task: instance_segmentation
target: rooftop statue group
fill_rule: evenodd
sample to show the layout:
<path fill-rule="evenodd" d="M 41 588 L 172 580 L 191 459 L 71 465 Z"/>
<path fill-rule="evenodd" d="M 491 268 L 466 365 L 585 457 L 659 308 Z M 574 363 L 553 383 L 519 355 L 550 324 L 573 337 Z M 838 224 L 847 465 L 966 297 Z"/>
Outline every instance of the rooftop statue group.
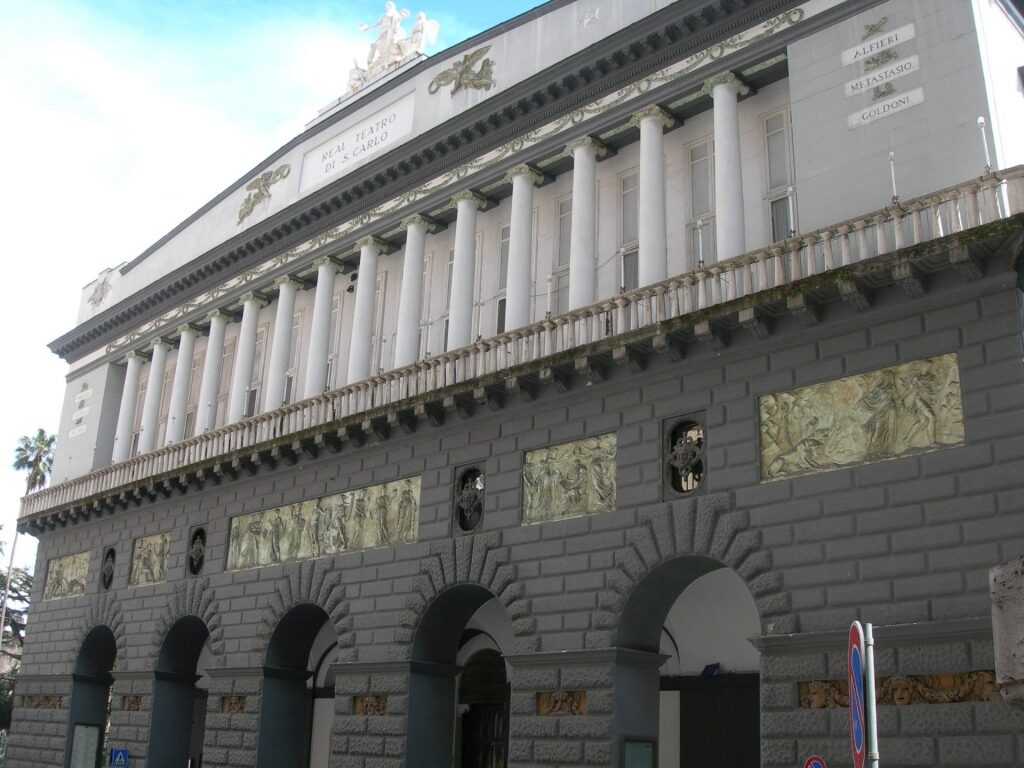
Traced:
<path fill-rule="evenodd" d="M 423 12 L 417 13 L 411 34 L 406 35 L 401 25 L 403 20 L 409 17 L 410 13 L 407 9 L 397 9 L 394 2 L 388 1 L 381 16 L 374 24 L 360 24 L 360 30 L 378 29 L 377 37 L 371 45 L 365 68 L 359 66 L 358 60 L 353 60 L 354 68 L 350 71 L 348 87 L 352 94 L 374 80 L 399 66 L 408 59 L 424 52 L 426 46 L 435 43 L 439 29 L 439 23 L 434 20 L 429 20 Z"/>

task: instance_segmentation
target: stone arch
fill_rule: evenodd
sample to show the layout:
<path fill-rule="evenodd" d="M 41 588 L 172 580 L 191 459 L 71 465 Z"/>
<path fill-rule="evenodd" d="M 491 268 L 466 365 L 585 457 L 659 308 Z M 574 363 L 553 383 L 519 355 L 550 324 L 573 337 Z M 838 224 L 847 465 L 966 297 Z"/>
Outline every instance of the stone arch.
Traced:
<path fill-rule="evenodd" d="M 539 639 L 536 635 L 536 623 L 530 612 L 523 585 L 517 579 L 517 567 L 509 561 L 508 549 L 500 545 L 500 533 L 491 532 L 449 540 L 437 541 L 431 544 L 430 555 L 422 561 L 419 575 L 413 579 L 413 589 L 401 618 L 401 626 L 396 631 L 392 654 L 399 659 L 410 659 L 417 628 L 430 607 L 443 593 L 458 585 L 476 585 L 487 591 L 502 603 L 512 623 L 514 638 L 513 653 L 528 653 L 538 649 Z"/>
<path fill-rule="evenodd" d="M 215 667 L 223 664 L 223 634 L 219 606 L 209 586 L 208 578 L 179 581 L 173 592 L 167 596 L 164 606 L 154 623 L 154 629 L 148 654 L 149 668 L 154 668 L 163 647 L 168 632 L 183 618 L 190 616 L 195 617 L 203 622 L 209 634 L 209 646 Z"/>
<path fill-rule="evenodd" d="M 333 568 L 331 559 L 321 559 L 284 565 L 284 574 L 277 582 L 262 616 L 260 629 L 257 633 L 258 641 L 252 652 L 254 665 L 263 665 L 270 640 L 281 621 L 293 608 L 304 605 L 317 606 L 326 613 L 338 637 L 339 661 L 352 660 L 355 639 L 348 605 L 344 598 L 344 588 L 341 584 L 341 572 Z"/>
<path fill-rule="evenodd" d="M 599 607 L 595 614 L 594 625 L 605 632 L 591 640 L 591 644 L 619 645 L 621 640 L 629 640 L 632 609 L 626 610 L 632 597 L 636 603 L 637 588 L 645 578 L 666 576 L 692 579 L 723 566 L 731 568 L 743 579 L 755 600 L 764 634 L 792 633 L 799 630 L 797 617 L 791 610 L 790 596 L 782 591 L 782 574 L 772 569 L 771 553 L 761 548 L 761 532 L 750 529 L 749 514 L 743 510 L 736 510 L 732 493 L 718 493 L 671 503 L 659 509 L 643 511 L 638 515 L 638 526 L 627 533 L 627 544 L 615 553 L 615 567 L 608 577 L 608 588 L 599 594 Z M 669 563 L 687 557 L 687 565 L 674 566 Z M 682 568 L 686 573 L 672 574 L 672 568 Z"/>
<path fill-rule="evenodd" d="M 77 642 L 68 650 L 66 661 L 67 669 L 73 670 L 78 661 L 79 655 L 82 645 L 93 630 L 101 625 L 107 627 L 113 635 L 117 650 L 117 658 L 124 659 L 126 629 L 120 605 L 111 593 L 94 595 L 89 602 L 80 625 Z"/>

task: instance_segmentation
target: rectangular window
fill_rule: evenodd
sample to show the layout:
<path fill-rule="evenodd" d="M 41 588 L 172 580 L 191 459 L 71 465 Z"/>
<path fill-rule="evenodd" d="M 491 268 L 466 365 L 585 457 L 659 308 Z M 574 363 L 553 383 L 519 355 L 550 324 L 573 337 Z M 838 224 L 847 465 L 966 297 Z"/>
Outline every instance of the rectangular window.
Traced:
<path fill-rule="evenodd" d="M 250 382 L 246 390 L 243 417 L 250 417 L 255 415 L 259 406 L 259 401 L 268 331 L 268 325 L 258 328 L 257 334 L 252 375 Z"/>
<path fill-rule="evenodd" d="M 509 245 L 510 241 L 510 225 L 506 224 L 501 227 L 499 231 L 498 276 L 496 311 L 496 321 L 495 334 L 504 334 L 506 323 L 506 298 L 508 278 Z"/>
<path fill-rule="evenodd" d="M 375 290 L 373 319 L 371 341 L 371 376 L 375 375 L 389 367 L 387 358 L 388 352 L 388 340 L 383 337 L 383 316 L 385 305 L 386 272 L 377 274 Z"/>
<path fill-rule="evenodd" d="M 133 456 L 137 453 L 138 449 L 139 438 L 141 430 L 141 423 L 144 400 L 149 378 L 149 372 L 147 370 L 140 374 L 138 390 L 136 396 L 136 404 L 133 422 L 130 453 L 129 455 Z"/>
<path fill-rule="evenodd" d="M 571 243 L 571 228 L 572 200 L 571 196 L 558 202 L 558 247 L 556 263 L 557 268 L 568 267 L 570 261 Z"/>
<path fill-rule="evenodd" d="M 294 312 L 291 332 L 288 367 L 286 373 L 284 395 L 284 404 L 290 404 L 297 398 L 297 387 L 298 367 L 301 354 L 303 311 Z"/>
<path fill-rule="evenodd" d="M 791 137 L 788 109 L 764 117 L 766 200 L 768 206 L 770 237 L 773 242 L 783 240 L 791 236 L 796 230 L 796 223 L 794 219 L 795 201 L 791 199 L 791 194 L 793 175 L 792 164 Z"/>
<path fill-rule="evenodd" d="M 153 444 L 157 447 L 161 446 L 165 443 L 166 430 L 169 414 L 170 401 L 174 372 L 174 367 L 167 366 L 164 373 L 159 410 L 157 441 Z"/>
<path fill-rule="evenodd" d="M 638 175 L 636 171 L 620 177 L 620 206 L 621 218 L 620 222 L 621 236 L 620 245 L 627 246 L 637 243 L 639 238 L 638 229 Z"/>
<path fill-rule="evenodd" d="M 337 347 L 340 330 L 341 309 L 343 294 L 333 296 L 329 334 L 329 347 L 324 388 L 324 392 L 337 387 L 336 381 L 339 353 Z"/>
<path fill-rule="evenodd" d="M 224 426 L 227 416 L 227 411 L 233 374 L 233 368 L 237 339 L 225 340 L 222 356 L 222 363 L 217 400 L 217 412 L 215 421 L 216 427 Z"/>
<path fill-rule="evenodd" d="M 421 359 L 429 356 L 430 352 L 431 312 L 430 301 L 431 297 L 430 282 L 433 260 L 433 253 L 427 253 L 424 257 L 421 290 L 421 310 L 419 343 L 418 347 Z"/>
<path fill-rule="evenodd" d="M 715 252 L 714 241 L 714 194 L 713 143 L 709 138 L 688 147 L 688 155 L 690 206 L 687 228 L 689 248 L 686 271 L 697 269 L 712 259 Z"/>
<path fill-rule="evenodd" d="M 205 352 L 199 352 L 193 356 L 192 365 L 190 373 L 186 409 L 185 422 L 183 434 L 183 440 L 192 437 L 194 433 L 199 394 L 205 358 Z"/>

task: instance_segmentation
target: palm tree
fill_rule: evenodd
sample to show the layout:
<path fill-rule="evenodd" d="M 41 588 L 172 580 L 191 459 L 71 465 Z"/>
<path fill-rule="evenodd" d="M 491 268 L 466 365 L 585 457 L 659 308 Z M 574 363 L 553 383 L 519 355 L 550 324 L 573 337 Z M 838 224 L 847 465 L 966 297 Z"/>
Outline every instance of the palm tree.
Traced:
<path fill-rule="evenodd" d="M 53 465 L 55 436 L 47 434 L 41 427 L 34 438 L 24 436 L 19 439 L 15 452 L 14 469 L 27 470 L 26 487 L 26 495 L 45 486 Z M 7 605 L 12 586 L 13 562 L 18 533 L 17 528 L 15 529 L 2 603 L 0 610 L 0 644 L 7 624 Z M 15 627 L 12 621 L 12 637 L 16 634 Z"/>
<path fill-rule="evenodd" d="M 26 480 L 26 494 L 44 486 L 52 469 L 54 457 L 54 444 L 56 439 L 55 435 L 47 435 L 41 427 L 34 438 L 26 436 L 21 437 L 15 450 L 14 468 L 18 470 L 26 470 L 28 474 Z"/>

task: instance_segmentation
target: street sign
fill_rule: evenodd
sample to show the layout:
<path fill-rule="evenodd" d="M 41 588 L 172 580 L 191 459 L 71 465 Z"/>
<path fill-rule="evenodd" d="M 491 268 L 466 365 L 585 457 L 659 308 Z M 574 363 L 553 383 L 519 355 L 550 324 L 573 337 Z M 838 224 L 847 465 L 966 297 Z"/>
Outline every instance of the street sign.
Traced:
<path fill-rule="evenodd" d="M 850 627 L 848 649 L 848 679 L 851 750 L 854 768 L 865 768 L 867 735 L 865 705 L 864 646 L 864 634 L 859 621 L 854 621 Z"/>
<path fill-rule="evenodd" d="M 126 768 L 130 765 L 128 761 L 129 755 L 129 750 L 126 748 L 112 748 L 110 754 L 110 766 L 115 766 L 119 768 Z"/>
<path fill-rule="evenodd" d="M 812 755 L 804 762 L 804 768 L 827 768 L 824 758 L 817 755 Z"/>

